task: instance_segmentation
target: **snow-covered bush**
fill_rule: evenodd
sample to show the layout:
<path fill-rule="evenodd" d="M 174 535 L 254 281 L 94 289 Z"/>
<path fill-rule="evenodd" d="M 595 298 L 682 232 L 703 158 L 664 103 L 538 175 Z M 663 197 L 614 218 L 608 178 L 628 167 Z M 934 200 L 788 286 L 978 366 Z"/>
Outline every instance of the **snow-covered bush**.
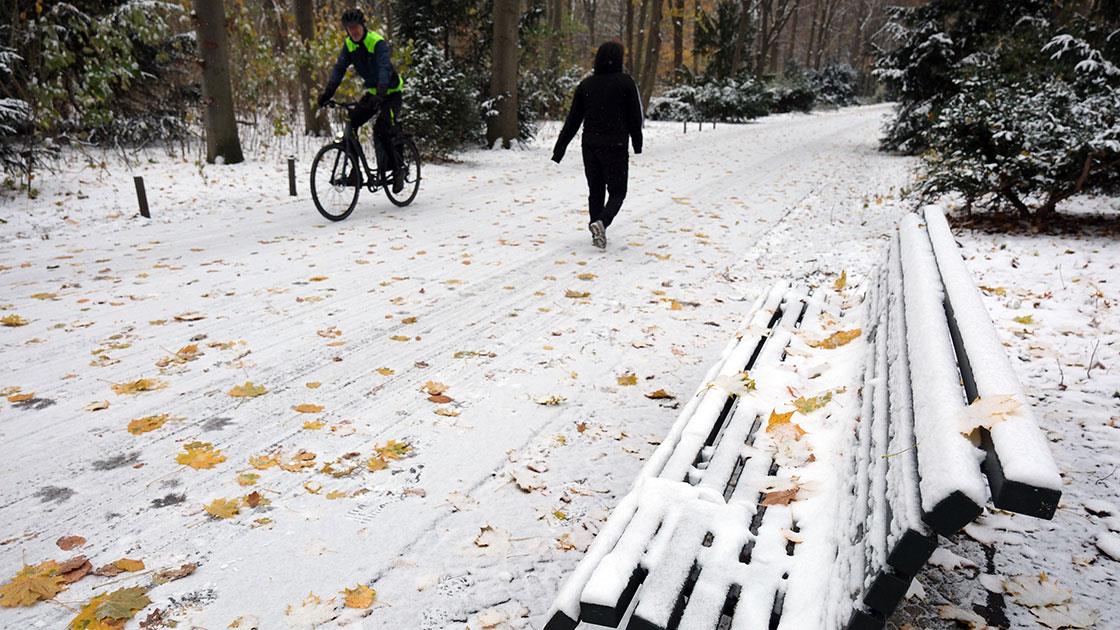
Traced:
<path fill-rule="evenodd" d="M 404 126 L 415 135 L 420 149 L 428 155 L 443 157 L 468 145 L 481 144 L 484 136 L 483 114 L 485 106 L 480 110 L 481 97 L 464 71 L 447 59 L 439 49 L 428 43 L 418 42 L 401 52 L 405 61 L 402 65 L 407 89 L 402 118 Z"/>
<path fill-rule="evenodd" d="M 652 99 L 648 116 L 654 120 L 683 120 L 740 122 L 766 115 L 770 112 L 773 97 L 764 86 L 752 78 L 747 77 L 742 79 L 709 80 L 692 85 L 683 85 L 670 89 L 658 98 Z"/>
<path fill-rule="evenodd" d="M 808 72 L 806 78 L 818 104 L 840 107 L 856 104 L 856 91 L 858 76 L 856 70 L 849 65 L 845 64 L 830 64 L 819 70 Z"/>
<path fill-rule="evenodd" d="M 1120 190 L 1120 74 L 1114 49 L 1094 46 L 1090 39 L 1108 45 L 1107 35 L 1097 33 L 1086 39 L 1065 33 L 1052 39 L 1048 22 L 1036 22 L 994 51 L 974 55 L 963 68 L 954 95 L 947 99 L 926 133 L 929 144 L 921 193 L 928 198 L 951 192 L 963 194 L 969 203 L 1011 206 L 1023 215 L 1049 216 L 1059 202 L 1079 192 Z"/>
<path fill-rule="evenodd" d="M 810 81 L 809 74 L 797 68 L 791 68 L 786 72 L 773 80 L 769 85 L 768 89 L 772 97 L 772 111 L 776 113 L 799 112 L 810 112 L 817 103 L 817 94 Z"/>
<path fill-rule="evenodd" d="M 24 159 L 18 143 L 18 136 L 25 132 L 30 125 L 31 109 L 27 102 L 18 98 L 0 97 L 0 169 L 7 173 L 14 173 L 25 169 Z M 0 81 L 10 81 L 13 66 L 21 60 L 14 50 L 0 46 Z"/>

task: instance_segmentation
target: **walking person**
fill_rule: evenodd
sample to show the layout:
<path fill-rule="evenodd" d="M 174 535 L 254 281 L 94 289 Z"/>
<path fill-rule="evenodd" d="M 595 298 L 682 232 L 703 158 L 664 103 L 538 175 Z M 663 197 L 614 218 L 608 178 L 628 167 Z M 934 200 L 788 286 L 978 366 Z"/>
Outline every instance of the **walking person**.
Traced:
<path fill-rule="evenodd" d="M 593 74 L 577 85 L 569 113 L 555 145 L 552 160 L 560 164 L 569 143 L 583 124 L 582 149 L 585 174 L 588 186 L 589 227 L 593 245 L 601 249 L 606 248 L 606 230 L 619 212 L 627 192 L 629 153 L 628 143 L 632 144 L 635 155 L 642 152 L 643 139 L 642 135 L 643 115 L 637 87 L 632 78 L 623 72 L 623 46 L 616 42 L 604 42 L 596 53 Z"/>

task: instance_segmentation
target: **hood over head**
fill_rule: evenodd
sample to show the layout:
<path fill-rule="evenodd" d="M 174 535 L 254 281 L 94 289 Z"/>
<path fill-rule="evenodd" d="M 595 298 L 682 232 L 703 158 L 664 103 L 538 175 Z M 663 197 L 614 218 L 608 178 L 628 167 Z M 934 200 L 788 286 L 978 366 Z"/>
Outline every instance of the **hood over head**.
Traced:
<path fill-rule="evenodd" d="M 617 42 L 610 41 L 602 43 L 598 50 L 595 58 L 594 67 L 594 74 L 601 74 L 622 71 L 624 52 L 623 46 Z"/>

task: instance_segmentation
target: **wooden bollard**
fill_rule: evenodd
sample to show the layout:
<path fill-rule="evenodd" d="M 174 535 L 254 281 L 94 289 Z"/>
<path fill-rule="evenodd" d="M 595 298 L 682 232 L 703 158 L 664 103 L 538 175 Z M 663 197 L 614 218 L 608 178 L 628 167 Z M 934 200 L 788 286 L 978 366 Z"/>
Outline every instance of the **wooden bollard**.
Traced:
<path fill-rule="evenodd" d="M 687 120 L 686 120 L 684 121 L 683 122 L 683 133 L 687 134 Z"/>
<path fill-rule="evenodd" d="M 288 156 L 288 168 L 289 190 L 290 196 L 297 196 L 295 168 L 295 156 Z"/>
<path fill-rule="evenodd" d="M 144 184 L 142 176 L 134 176 L 134 182 L 141 216 L 145 218 L 151 218 Z"/>

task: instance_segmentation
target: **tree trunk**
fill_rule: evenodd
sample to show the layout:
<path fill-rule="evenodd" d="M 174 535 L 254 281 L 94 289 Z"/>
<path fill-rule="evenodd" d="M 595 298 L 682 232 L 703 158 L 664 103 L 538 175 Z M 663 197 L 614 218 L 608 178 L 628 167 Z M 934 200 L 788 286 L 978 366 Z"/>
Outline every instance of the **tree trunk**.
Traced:
<path fill-rule="evenodd" d="M 557 59 L 561 52 L 562 48 L 562 34 L 563 28 L 565 0 L 549 0 L 547 4 L 547 18 L 548 32 L 546 38 L 545 60 L 550 63 Z"/>
<path fill-rule="evenodd" d="M 795 60 L 797 38 L 799 22 L 799 18 L 801 11 L 801 4 L 802 0 L 795 0 L 795 5 L 793 10 L 792 23 L 785 55 L 783 59 L 783 65 L 786 65 Z"/>
<path fill-rule="evenodd" d="M 309 44 L 314 38 L 314 18 L 312 0 L 295 0 L 295 16 L 301 44 L 300 59 L 298 70 L 299 94 L 304 118 L 305 130 L 306 135 L 320 136 L 324 134 L 328 126 L 325 112 L 319 111 L 317 116 L 316 108 L 312 101 L 315 89 L 310 57 Z"/>
<path fill-rule="evenodd" d="M 675 73 L 678 77 L 683 74 L 684 68 L 684 28 L 685 0 L 675 0 L 672 13 L 673 33 L 673 65 Z"/>
<path fill-rule="evenodd" d="M 502 147 L 508 149 L 518 136 L 517 99 L 519 0 L 493 0 L 493 28 L 492 71 L 490 90 L 491 97 L 496 99 L 497 115 L 488 119 L 487 130 L 487 143 L 491 149 L 498 139 L 502 139 Z"/>
<path fill-rule="evenodd" d="M 736 76 L 741 66 L 744 55 L 747 51 L 746 44 L 750 34 L 750 24 L 752 0 L 741 0 L 737 33 L 732 56 L 729 74 L 731 76 Z"/>
<path fill-rule="evenodd" d="M 626 68 L 629 74 L 634 75 L 634 4 L 635 0 L 624 0 L 625 4 L 625 50 Z"/>
<path fill-rule="evenodd" d="M 817 33 L 820 4 L 821 0 L 814 0 L 809 22 L 809 39 L 805 51 L 805 60 L 804 67 L 808 70 L 811 66 L 814 53 L 814 45 Z"/>
<path fill-rule="evenodd" d="M 659 60 L 662 40 L 661 35 L 662 9 L 665 0 L 651 0 L 652 4 L 647 37 L 643 55 L 643 68 L 641 74 L 640 93 L 643 110 L 648 109 L 648 104 L 657 80 Z"/>
<path fill-rule="evenodd" d="M 641 75 L 644 69 L 643 62 L 644 58 L 648 9 L 650 2 L 655 0 L 641 0 L 636 38 L 634 42 L 634 47 L 635 54 L 633 58 L 633 64 L 634 78 L 640 83 L 641 79 Z"/>
<path fill-rule="evenodd" d="M 759 34 L 756 38 L 756 46 L 755 73 L 757 77 L 764 71 L 764 67 L 769 40 L 773 4 L 773 0 L 759 0 L 760 14 L 760 23 Z"/>
<path fill-rule="evenodd" d="M 228 165 L 244 161 L 236 126 L 229 68 L 229 49 L 223 0 L 194 0 L 194 14 L 198 46 L 202 68 L 202 84 L 208 163 L 215 163 L 219 157 Z"/>

